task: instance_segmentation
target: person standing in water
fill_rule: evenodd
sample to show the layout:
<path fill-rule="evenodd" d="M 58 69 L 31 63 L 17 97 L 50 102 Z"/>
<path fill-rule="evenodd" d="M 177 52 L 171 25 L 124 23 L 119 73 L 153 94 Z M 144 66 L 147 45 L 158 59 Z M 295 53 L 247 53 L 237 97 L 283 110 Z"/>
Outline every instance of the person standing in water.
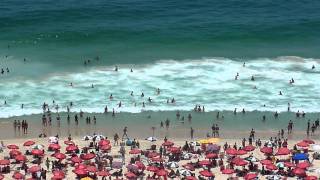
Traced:
<path fill-rule="evenodd" d="M 190 130 L 190 134 L 192 140 L 194 136 L 194 130 L 191 126 Z"/>

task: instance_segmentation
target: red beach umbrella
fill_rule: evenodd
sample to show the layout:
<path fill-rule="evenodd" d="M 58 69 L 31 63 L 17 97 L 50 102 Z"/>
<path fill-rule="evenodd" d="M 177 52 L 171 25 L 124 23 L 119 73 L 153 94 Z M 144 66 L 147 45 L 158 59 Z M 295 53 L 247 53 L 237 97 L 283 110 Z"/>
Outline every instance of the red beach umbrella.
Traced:
<path fill-rule="evenodd" d="M 101 140 L 100 140 L 98 144 L 99 146 L 103 146 L 111 144 L 110 143 L 110 141 L 105 139 Z"/>
<path fill-rule="evenodd" d="M 295 168 L 292 172 L 296 175 L 302 177 L 306 175 L 306 173 L 304 169 L 299 168 Z"/>
<path fill-rule="evenodd" d="M 39 156 L 44 154 L 45 153 L 41 150 L 37 149 L 33 149 L 31 152 L 32 155 L 38 155 Z"/>
<path fill-rule="evenodd" d="M 218 155 L 215 153 L 210 153 L 206 155 L 206 158 L 209 159 L 213 159 L 218 158 Z"/>
<path fill-rule="evenodd" d="M 64 175 L 63 171 L 54 171 L 53 174 L 53 178 L 52 176 L 51 180 L 61 180 L 65 178 L 65 173 Z"/>
<path fill-rule="evenodd" d="M 144 170 L 146 168 L 144 164 L 140 161 L 136 161 L 135 164 L 138 168 Z"/>
<path fill-rule="evenodd" d="M 56 159 L 61 160 L 62 160 L 66 158 L 66 155 L 62 153 L 56 153 L 53 155 Z"/>
<path fill-rule="evenodd" d="M 282 148 L 279 148 L 276 154 L 277 155 L 287 155 L 291 153 L 289 149 L 285 147 L 280 147 Z"/>
<path fill-rule="evenodd" d="M 200 170 L 200 175 L 207 177 L 212 177 L 215 175 L 213 173 L 207 170 L 202 170 L 201 172 Z"/>
<path fill-rule="evenodd" d="M 83 161 L 77 156 L 75 156 L 71 158 L 71 161 L 74 163 L 80 163 Z"/>
<path fill-rule="evenodd" d="M 244 179 L 247 180 L 252 180 L 256 178 L 257 176 L 257 174 L 253 173 L 249 173 L 245 175 Z"/>
<path fill-rule="evenodd" d="M 50 144 L 48 148 L 52 149 L 53 150 L 58 150 L 62 147 L 58 144 Z"/>
<path fill-rule="evenodd" d="M 255 146 L 249 145 L 246 146 L 242 149 L 246 151 L 251 151 L 255 150 Z"/>
<path fill-rule="evenodd" d="M 78 150 L 78 147 L 74 145 L 70 145 L 66 147 L 66 151 L 74 151 Z"/>
<path fill-rule="evenodd" d="M 164 160 L 158 156 L 159 157 L 153 157 L 151 160 L 155 162 L 163 162 Z"/>
<path fill-rule="evenodd" d="M 181 151 L 182 150 L 178 147 L 170 147 L 169 150 L 171 153 L 180 153 Z"/>
<path fill-rule="evenodd" d="M 0 174 L 0 180 L 3 180 L 4 179 L 4 175 Z"/>
<path fill-rule="evenodd" d="M 149 166 L 148 165 L 147 170 L 153 172 L 157 172 L 159 169 L 157 167 L 153 166 Z"/>
<path fill-rule="evenodd" d="M 211 164 L 211 162 L 207 160 L 202 160 L 198 163 L 202 166 L 207 166 Z"/>
<path fill-rule="evenodd" d="M 159 156 L 159 154 L 155 152 L 149 152 L 148 154 L 148 158 L 152 158 L 158 156 Z"/>
<path fill-rule="evenodd" d="M 309 144 L 315 144 L 315 142 L 313 140 L 309 139 L 304 139 L 303 141 Z"/>
<path fill-rule="evenodd" d="M 231 174 L 235 173 L 235 170 L 231 169 L 225 169 L 221 171 L 223 175 L 224 174 Z"/>
<path fill-rule="evenodd" d="M 22 155 L 17 155 L 15 158 L 16 162 L 17 161 L 23 162 L 26 161 L 26 156 Z"/>
<path fill-rule="evenodd" d="M 248 162 L 247 162 L 242 159 L 237 161 L 234 163 L 236 166 L 244 166 L 248 164 Z"/>
<path fill-rule="evenodd" d="M 12 150 L 8 153 L 12 156 L 16 156 L 22 154 L 21 152 L 15 149 Z"/>
<path fill-rule="evenodd" d="M 98 171 L 96 167 L 94 166 L 87 166 L 87 170 L 92 173 L 96 173 Z"/>
<path fill-rule="evenodd" d="M 188 170 L 193 171 L 195 170 L 194 166 L 192 164 L 186 163 L 188 164 L 184 164 L 183 167 Z"/>
<path fill-rule="evenodd" d="M 165 176 L 169 173 L 165 170 L 163 169 L 161 169 L 157 171 L 157 175 L 160 176 Z"/>
<path fill-rule="evenodd" d="M 271 147 L 263 147 L 260 149 L 260 153 L 261 152 L 265 154 L 272 154 L 273 150 Z"/>
<path fill-rule="evenodd" d="M 0 165 L 9 165 L 10 164 L 10 160 L 5 159 L 1 159 L 3 160 L 0 160 Z"/>
<path fill-rule="evenodd" d="M 141 150 L 139 149 L 133 149 L 129 151 L 129 154 L 140 154 L 141 152 Z"/>
<path fill-rule="evenodd" d="M 296 144 L 296 145 L 300 147 L 308 147 L 309 145 L 307 142 L 303 141 L 300 142 Z"/>
<path fill-rule="evenodd" d="M 274 164 L 270 164 L 265 167 L 269 170 L 277 170 L 277 168 Z"/>
<path fill-rule="evenodd" d="M 9 149 L 19 149 L 19 147 L 17 145 L 11 144 L 6 147 Z"/>
<path fill-rule="evenodd" d="M 42 169 L 38 166 L 36 165 L 31 167 L 27 170 L 31 173 L 34 173 L 39 171 Z"/>
<path fill-rule="evenodd" d="M 23 146 L 31 146 L 35 144 L 35 142 L 30 140 L 25 142 L 24 142 Z"/>
<path fill-rule="evenodd" d="M 87 167 L 87 166 L 83 164 L 80 164 L 76 166 L 75 169 L 86 169 Z"/>
<path fill-rule="evenodd" d="M 243 155 L 247 154 L 247 151 L 246 151 L 242 149 L 241 149 L 237 151 L 237 155 Z"/>
<path fill-rule="evenodd" d="M 287 162 L 284 162 L 284 165 L 287 167 L 295 167 L 295 165 L 293 163 L 289 162 L 285 161 Z"/>
<path fill-rule="evenodd" d="M 108 145 L 104 145 L 100 147 L 101 150 L 106 151 L 111 150 L 111 145 L 109 143 Z"/>
<path fill-rule="evenodd" d="M 308 162 L 301 162 L 296 165 L 297 167 L 298 168 L 305 169 L 311 166 L 310 165 Z"/>
<path fill-rule="evenodd" d="M 135 174 L 131 172 L 127 172 L 125 175 L 126 177 L 130 179 L 135 178 L 136 178 L 136 175 Z"/>
<path fill-rule="evenodd" d="M 67 140 L 63 142 L 65 143 L 63 144 L 68 145 L 74 145 L 76 144 L 72 141 Z"/>
<path fill-rule="evenodd" d="M 237 155 L 237 150 L 233 148 L 228 148 L 227 150 L 226 148 L 226 153 L 229 155 Z"/>
<path fill-rule="evenodd" d="M 162 143 L 162 146 L 173 146 L 175 144 L 173 142 L 169 141 L 164 141 L 166 142 Z"/>
<path fill-rule="evenodd" d="M 88 173 L 86 169 L 75 169 L 73 172 L 78 175 L 81 176 L 87 175 Z"/>
<path fill-rule="evenodd" d="M 186 180 L 197 180 L 197 178 L 193 176 L 188 176 L 187 175 Z"/>
<path fill-rule="evenodd" d="M 20 179 L 24 179 L 24 175 L 19 172 L 15 172 L 12 177 L 13 178 L 17 180 Z"/>
<path fill-rule="evenodd" d="M 96 155 L 92 153 L 87 153 L 89 154 L 84 154 L 80 155 L 80 158 L 84 160 L 89 160 L 95 158 Z"/>
<path fill-rule="evenodd" d="M 265 160 L 261 160 L 260 162 L 262 165 L 266 165 L 273 164 L 271 160 L 263 159 Z"/>
<path fill-rule="evenodd" d="M 318 180 L 318 177 L 316 176 L 308 176 L 303 179 L 305 180 Z"/>
<path fill-rule="evenodd" d="M 104 171 L 100 171 L 96 173 L 98 176 L 106 177 L 104 176 L 110 176 L 110 173 L 108 171 L 102 170 Z"/>

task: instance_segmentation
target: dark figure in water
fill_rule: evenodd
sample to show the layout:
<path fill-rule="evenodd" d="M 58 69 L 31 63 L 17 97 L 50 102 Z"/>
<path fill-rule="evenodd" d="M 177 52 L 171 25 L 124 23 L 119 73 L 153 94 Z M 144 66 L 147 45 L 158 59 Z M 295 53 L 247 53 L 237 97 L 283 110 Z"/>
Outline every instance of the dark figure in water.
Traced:
<path fill-rule="evenodd" d="M 279 91 L 279 95 L 283 95 L 281 91 Z"/>
<path fill-rule="evenodd" d="M 278 118 L 278 114 L 279 115 L 277 111 L 276 111 L 274 115 L 275 118 Z"/>
<path fill-rule="evenodd" d="M 115 66 L 115 70 L 117 73 L 118 69 L 118 66 Z"/>
<path fill-rule="evenodd" d="M 255 81 L 255 79 L 253 75 L 251 78 L 251 81 Z"/>
<path fill-rule="evenodd" d="M 312 69 L 315 69 L 315 67 L 316 66 L 312 65 Z"/>

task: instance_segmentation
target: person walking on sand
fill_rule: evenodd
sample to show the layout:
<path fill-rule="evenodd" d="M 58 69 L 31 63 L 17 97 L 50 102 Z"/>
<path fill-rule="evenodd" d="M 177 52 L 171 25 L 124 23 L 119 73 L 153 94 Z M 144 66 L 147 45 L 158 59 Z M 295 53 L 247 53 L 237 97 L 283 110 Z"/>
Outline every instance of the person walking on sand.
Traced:
<path fill-rule="evenodd" d="M 125 135 L 128 140 L 128 134 L 127 136 L 128 128 L 126 126 L 123 130 L 122 140 L 124 140 Z"/>
<path fill-rule="evenodd" d="M 119 135 L 116 133 L 114 136 L 114 146 L 119 144 Z"/>
<path fill-rule="evenodd" d="M 192 140 L 194 136 L 194 130 L 191 126 L 190 130 L 190 134 Z"/>

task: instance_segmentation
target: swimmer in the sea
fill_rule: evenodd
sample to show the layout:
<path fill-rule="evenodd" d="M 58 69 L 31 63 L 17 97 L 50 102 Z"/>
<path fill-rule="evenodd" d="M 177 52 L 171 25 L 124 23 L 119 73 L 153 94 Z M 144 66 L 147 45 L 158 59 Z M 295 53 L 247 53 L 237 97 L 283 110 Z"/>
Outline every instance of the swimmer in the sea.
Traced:
<path fill-rule="evenodd" d="M 149 102 L 152 102 L 152 100 L 150 96 L 148 99 Z"/>
<path fill-rule="evenodd" d="M 157 89 L 157 95 L 161 94 L 160 93 L 160 89 L 158 87 Z"/>
<path fill-rule="evenodd" d="M 92 83 L 91 88 L 94 88 L 94 85 Z"/>
<path fill-rule="evenodd" d="M 251 81 L 255 81 L 255 79 L 253 75 L 252 74 Z"/>
<path fill-rule="evenodd" d="M 115 71 L 118 71 L 118 66 L 115 66 Z"/>
<path fill-rule="evenodd" d="M 113 99 L 113 95 L 111 94 L 109 97 L 110 101 L 111 100 Z"/>
<path fill-rule="evenodd" d="M 312 65 L 312 69 L 315 69 L 315 65 Z"/>
<path fill-rule="evenodd" d="M 133 69 L 131 69 L 130 72 L 133 72 Z"/>
<path fill-rule="evenodd" d="M 282 92 L 280 90 L 279 95 L 282 95 Z"/>
<path fill-rule="evenodd" d="M 141 97 L 144 97 L 144 93 L 142 91 Z"/>
<path fill-rule="evenodd" d="M 133 92 L 132 90 L 130 95 L 133 96 Z"/>

